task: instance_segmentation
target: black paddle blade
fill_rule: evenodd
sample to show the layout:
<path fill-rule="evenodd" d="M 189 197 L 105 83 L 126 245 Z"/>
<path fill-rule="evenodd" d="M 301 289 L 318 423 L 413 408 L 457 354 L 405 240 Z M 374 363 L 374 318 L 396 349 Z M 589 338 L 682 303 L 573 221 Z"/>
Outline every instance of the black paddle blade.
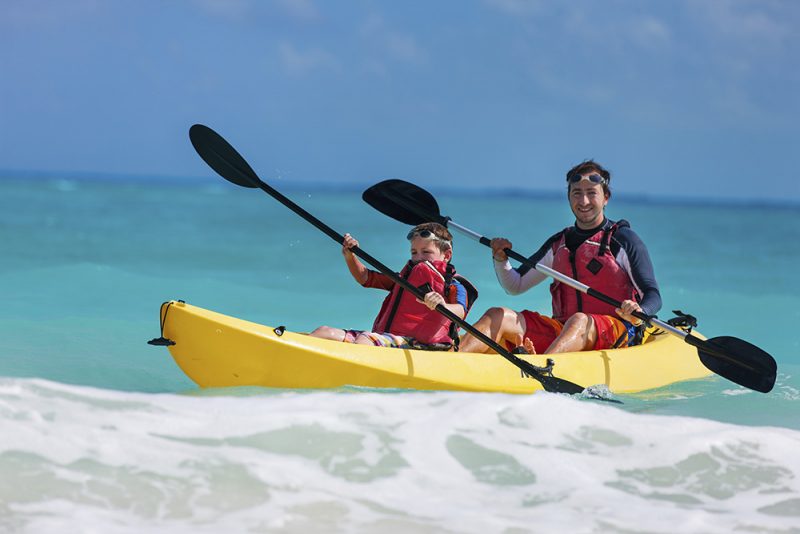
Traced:
<path fill-rule="evenodd" d="M 556 393 L 562 393 L 571 395 L 576 394 L 581 394 L 585 388 L 569 381 L 552 376 L 548 376 L 540 375 L 537 379 L 542 384 L 545 391 Z"/>
<path fill-rule="evenodd" d="M 514 364 L 527 376 L 535 379 L 541 383 L 545 391 L 553 393 L 575 394 L 579 394 L 583 392 L 585 388 L 569 381 L 553 376 L 550 371 L 553 367 L 553 361 L 548 359 L 548 366 L 541 368 L 535 366 L 529 362 L 512 355 L 519 354 L 528 354 L 522 347 L 517 347 L 507 359 Z"/>
<path fill-rule="evenodd" d="M 432 195 L 423 189 L 409 182 L 397 179 L 389 179 L 376 184 L 364 191 L 361 198 L 371 206 L 382 213 L 394 219 L 409 225 L 416 225 L 428 222 L 435 222 L 446 225 L 447 219 L 440 215 L 438 203 Z"/>
<path fill-rule="evenodd" d="M 189 134 L 192 144 L 199 155 L 214 171 L 227 180 L 242 187 L 257 188 L 261 181 L 246 161 L 226 140 L 209 127 L 199 124 L 195 124 L 190 129 Z"/>
<path fill-rule="evenodd" d="M 765 393 L 770 392 L 775 384 L 777 369 L 777 365 L 773 357 L 758 347 L 736 337 L 720 336 L 696 343 L 689 343 L 697 347 L 700 359 L 707 368 L 719 375 L 733 382 L 753 390 Z"/>

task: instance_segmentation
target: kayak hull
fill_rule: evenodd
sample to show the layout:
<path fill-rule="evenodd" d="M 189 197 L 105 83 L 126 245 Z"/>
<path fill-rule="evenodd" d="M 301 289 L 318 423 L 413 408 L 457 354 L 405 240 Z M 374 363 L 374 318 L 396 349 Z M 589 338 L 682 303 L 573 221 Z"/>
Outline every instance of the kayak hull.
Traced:
<path fill-rule="evenodd" d="M 519 369 L 499 355 L 396 349 L 350 344 L 316 338 L 235 318 L 178 301 L 171 301 L 161 306 L 162 336 L 175 342 L 168 348 L 176 363 L 188 377 L 201 387 L 261 386 L 279 388 L 336 388 L 344 386 L 360 386 L 374 388 L 530 393 L 543 389 L 538 381 L 522 376 Z M 549 356 L 555 361 L 554 376 L 585 386 L 604 385 L 616 393 L 631 393 L 659 387 L 680 381 L 703 378 L 712 374 L 700 361 L 695 349 L 673 335 L 657 334 L 643 345 L 629 348 L 548 355 L 519 355 L 534 365 L 543 366 Z"/>

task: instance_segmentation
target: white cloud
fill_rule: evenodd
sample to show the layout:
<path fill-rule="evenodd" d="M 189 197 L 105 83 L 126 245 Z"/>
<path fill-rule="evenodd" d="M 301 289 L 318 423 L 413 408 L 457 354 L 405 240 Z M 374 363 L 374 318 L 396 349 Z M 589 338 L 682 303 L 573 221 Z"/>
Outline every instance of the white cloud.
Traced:
<path fill-rule="evenodd" d="M 319 18 L 319 12 L 316 6 L 312 0 L 279 0 L 279 3 L 287 14 L 295 18 L 305 20 L 313 20 Z"/>
<path fill-rule="evenodd" d="M 630 24 L 631 28 L 630 34 L 633 40 L 638 44 L 646 48 L 663 48 L 671 43 L 672 36 L 668 27 L 660 20 L 652 16 L 644 16 L 633 19 Z"/>
<path fill-rule="evenodd" d="M 385 41 L 387 49 L 392 56 L 403 61 L 414 62 L 419 62 L 425 60 L 425 54 L 418 44 L 415 38 L 409 34 L 395 33 L 391 33 L 385 36 Z"/>
<path fill-rule="evenodd" d="M 771 82 L 781 80 L 784 85 L 800 81 L 792 64 L 797 64 L 797 40 L 792 38 L 794 29 L 800 21 L 800 2 L 772 2 L 768 0 L 684 0 L 665 5 L 623 1 L 613 3 L 575 0 L 568 3 L 550 4 L 519 0 L 485 0 L 486 4 L 506 13 L 517 37 L 518 56 L 532 83 L 555 98 L 578 104 L 600 105 L 619 114 L 660 120 L 664 123 L 694 124 L 699 116 L 712 116 L 721 124 L 780 124 L 787 120 L 769 96 Z M 682 99 L 683 105 L 669 105 Z"/>
<path fill-rule="evenodd" d="M 325 50 L 318 48 L 312 48 L 305 50 L 300 50 L 290 43 L 284 42 L 279 45 L 279 53 L 282 61 L 290 73 L 297 75 L 304 75 L 317 70 L 339 70 L 340 65 L 335 56 Z"/>
<path fill-rule="evenodd" d="M 100 0 L 76 0 L 68 2 L 63 2 L 51 0 L 30 0 L 21 2 L 5 2 L 1 5 L 0 26 L 36 28 L 70 24 L 77 20 L 96 18 L 110 11 L 111 6 Z"/>
<path fill-rule="evenodd" d="M 428 56 L 426 51 L 419 44 L 417 40 L 412 34 L 395 30 L 388 27 L 384 19 L 376 13 L 371 13 L 361 28 L 361 33 L 364 38 L 374 44 L 372 50 L 382 56 L 380 60 L 371 59 L 369 70 L 376 72 L 386 70 L 380 63 L 385 59 L 389 59 L 412 63 L 421 63 L 426 61 Z"/>
<path fill-rule="evenodd" d="M 783 43 L 792 37 L 794 28 L 798 21 L 790 16 L 793 8 L 792 2 L 784 3 L 772 3 L 764 1 L 754 2 L 745 0 L 737 2 L 723 1 L 689 2 L 688 6 L 695 15 L 702 19 L 704 25 L 709 28 L 716 34 L 738 41 L 748 41 L 757 40 L 760 44 L 774 46 Z"/>
<path fill-rule="evenodd" d="M 255 0 L 193 0 L 200 8 L 215 17 L 220 17 L 239 22 L 244 20 L 258 12 L 266 13 L 278 11 L 292 18 L 305 21 L 314 20 L 320 16 L 313 0 L 278 0 L 269 3 L 263 2 L 259 3 Z"/>
<path fill-rule="evenodd" d="M 541 0 L 485 0 L 488 5 L 501 11 L 517 16 L 527 16 L 539 13 L 543 8 Z"/>
<path fill-rule="evenodd" d="M 385 23 L 382 16 L 377 13 L 373 12 L 367 15 L 365 22 L 361 25 L 361 33 L 365 35 L 370 35 L 381 31 L 385 28 Z"/>
<path fill-rule="evenodd" d="M 689 2 L 689 14 L 698 21 L 698 26 L 708 32 L 708 48 L 704 51 L 705 60 L 712 82 L 708 90 L 713 107 L 727 118 L 754 123 L 777 123 L 788 120 L 785 108 L 774 106 L 775 100 L 766 96 L 772 92 L 771 82 L 779 80 L 785 85 L 798 82 L 797 69 L 785 66 L 797 65 L 797 45 L 794 37 L 795 27 L 800 22 L 798 2 L 741 1 L 728 1 Z"/>
<path fill-rule="evenodd" d="M 203 10 L 216 17 L 220 17 L 235 21 L 240 21 L 246 18 L 252 6 L 251 0 L 196 0 L 198 6 Z"/>

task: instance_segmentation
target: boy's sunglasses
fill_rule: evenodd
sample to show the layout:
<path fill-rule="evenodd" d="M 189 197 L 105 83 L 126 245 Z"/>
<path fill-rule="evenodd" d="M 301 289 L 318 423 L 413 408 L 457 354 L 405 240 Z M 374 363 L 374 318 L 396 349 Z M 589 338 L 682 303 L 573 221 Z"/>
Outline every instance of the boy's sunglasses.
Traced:
<path fill-rule="evenodd" d="M 431 239 L 446 242 L 450 241 L 438 236 L 431 231 L 427 230 L 416 231 L 412 229 L 407 235 L 407 240 L 411 241 L 414 237 L 420 237 L 426 239 Z"/>
<path fill-rule="evenodd" d="M 606 184 L 607 180 L 599 174 L 595 173 L 585 176 L 576 173 L 567 179 L 570 184 L 573 184 L 578 182 L 585 178 L 591 182 L 597 184 Z"/>

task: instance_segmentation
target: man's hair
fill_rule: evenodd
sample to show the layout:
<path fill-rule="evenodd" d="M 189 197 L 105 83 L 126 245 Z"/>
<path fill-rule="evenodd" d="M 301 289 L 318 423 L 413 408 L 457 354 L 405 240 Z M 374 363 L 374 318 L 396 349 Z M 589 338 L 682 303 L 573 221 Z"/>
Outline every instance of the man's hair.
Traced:
<path fill-rule="evenodd" d="M 611 196 L 610 184 L 611 176 L 610 172 L 592 159 L 588 159 L 575 166 L 568 171 L 566 175 L 566 179 L 568 184 L 568 193 L 571 189 L 571 184 L 570 179 L 576 176 L 594 172 L 600 175 L 605 179 L 605 183 L 602 186 L 605 194 L 609 197 Z"/>
<path fill-rule="evenodd" d="M 444 226 L 438 223 L 432 222 L 427 222 L 415 226 L 408 234 L 413 237 L 414 234 L 427 230 L 440 239 L 433 239 L 432 241 L 441 252 L 445 252 L 452 249 L 452 243 L 453 237 L 449 230 Z"/>

